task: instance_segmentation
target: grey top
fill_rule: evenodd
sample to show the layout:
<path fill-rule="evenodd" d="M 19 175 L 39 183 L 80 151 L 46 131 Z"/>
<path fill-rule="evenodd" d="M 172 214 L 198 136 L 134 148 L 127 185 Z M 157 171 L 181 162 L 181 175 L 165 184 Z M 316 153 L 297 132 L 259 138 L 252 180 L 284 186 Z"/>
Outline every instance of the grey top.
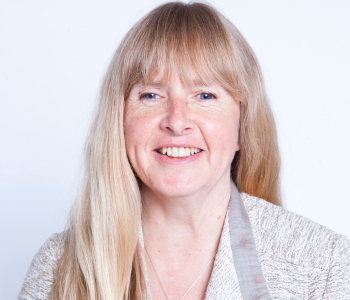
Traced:
<path fill-rule="evenodd" d="M 350 300 L 350 241 L 345 237 L 330 230 L 325 227 L 258 198 L 242 193 L 241 196 L 250 221 L 258 257 L 267 287 L 272 299 L 301 299 Z M 42 247 L 34 258 L 26 277 L 18 299 L 46 299 L 55 277 L 55 272 L 58 261 L 62 253 L 62 234 L 53 234 Z M 205 300 L 214 300 L 243 299 L 242 293 L 237 275 L 238 269 L 233 259 L 230 241 L 229 215 L 227 213 L 220 242 L 213 269 L 206 293 Z"/>

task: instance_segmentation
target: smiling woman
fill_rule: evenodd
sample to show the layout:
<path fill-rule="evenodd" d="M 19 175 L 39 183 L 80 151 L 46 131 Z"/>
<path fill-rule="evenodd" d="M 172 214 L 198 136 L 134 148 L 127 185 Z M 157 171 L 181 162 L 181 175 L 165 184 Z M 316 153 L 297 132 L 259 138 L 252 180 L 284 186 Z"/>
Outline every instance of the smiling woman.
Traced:
<path fill-rule="evenodd" d="M 127 34 L 116 51 L 102 84 L 99 105 L 86 145 L 85 172 L 78 196 L 72 210 L 68 229 L 63 233 L 53 235 L 35 256 L 18 299 L 89 299 L 93 300 L 136 299 L 344 299 L 350 298 L 350 243 L 346 238 L 304 218 L 282 209 L 279 185 L 280 161 L 275 124 L 266 94 L 260 68 L 253 51 L 239 32 L 223 15 L 207 4 L 195 3 L 170 2 L 157 7 L 137 23 Z"/>
<path fill-rule="evenodd" d="M 175 197 L 190 195 L 192 199 L 197 198 L 200 203 L 213 187 L 212 183 L 219 183 L 221 178 L 225 181 L 230 178 L 231 166 L 235 153 L 239 148 L 239 134 L 240 104 L 230 93 L 217 83 L 213 83 L 205 85 L 192 84 L 200 80 L 189 80 L 182 83 L 175 69 L 169 80 L 159 85 L 163 76 L 155 76 L 155 83 L 147 84 L 137 84 L 131 90 L 125 106 L 125 137 L 128 156 L 135 171 L 139 176 L 144 187 L 151 193 L 156 190 L 164 196 Z M 151 100 L 144 95 L 152 96 Z M 153 194 L 148 196 L 154 198 Z"/>

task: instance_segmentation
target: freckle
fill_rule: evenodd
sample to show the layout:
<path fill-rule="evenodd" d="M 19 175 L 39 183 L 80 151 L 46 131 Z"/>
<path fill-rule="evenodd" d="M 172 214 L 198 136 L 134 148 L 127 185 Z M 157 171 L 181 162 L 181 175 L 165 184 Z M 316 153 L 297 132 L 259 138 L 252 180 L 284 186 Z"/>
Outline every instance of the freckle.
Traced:
<path fill-rule="evenodd" d="M 220 220 L 221 218 L 221 216 L 220 216 L 216 219 Z"/>

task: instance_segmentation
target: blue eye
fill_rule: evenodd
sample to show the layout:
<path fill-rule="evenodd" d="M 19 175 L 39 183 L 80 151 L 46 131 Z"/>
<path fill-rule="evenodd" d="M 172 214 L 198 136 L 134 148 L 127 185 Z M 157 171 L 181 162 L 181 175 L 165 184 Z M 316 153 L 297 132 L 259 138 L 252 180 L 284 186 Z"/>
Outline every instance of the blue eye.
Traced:
<path fill-rule="evenodd" d="M 200 96 L 200 99 L 204 100 L 208 100 L 213 99 L 216 97 L 212 94 L 208 93 L 202 93 L 198 96 Z"/>
<path fill-rule="evenodd" d="M 155 98 L 159 95 L 152 93 L 148 93 L 141 95 L 141 98 L 148 99 L 157 99 Z"/>

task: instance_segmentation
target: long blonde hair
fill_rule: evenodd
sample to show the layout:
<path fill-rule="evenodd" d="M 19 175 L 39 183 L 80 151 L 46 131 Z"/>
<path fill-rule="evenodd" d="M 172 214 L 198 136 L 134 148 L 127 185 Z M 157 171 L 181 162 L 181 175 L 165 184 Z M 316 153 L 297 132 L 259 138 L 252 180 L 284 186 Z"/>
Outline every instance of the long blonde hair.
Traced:
<path fill-rule="evenodd" d="M 64 236 L 64 251 L 59 263 L 55 282 L 51 292 L 51 299 L 87 299 L 92 300 L 141 299 L 145 291 L 145 286 L 138 240 L 141 217 L 141 198 L 138 184 L 127 156 L 124 138 L 124 104 L 132 86 L 141 81 L 147 83 L 165 66 L 165 79 L 171 77 L 171 71 L 176 67 L 183 82 L 191 80 L 189 70 L 195 72 L 203 83 L 214 81 L 220 84 L 233 94 L 241 103 L 240 141 L 241 149 L 236 155 L 232 164 L 232 177 L 240 191 L 262 198 L 281 206 L 279 183 L 280 161 L 274 118 L 269 105 L 260 68 L 253 51 L 238 30 L 223 15 L 207 4 L 195 3 L 170 2 L 159 6 L 144 17 L 129 31 L 120 44 L 110 64 L 101 88 L 99 105 L 86 143 L 85 160 L 85 171 L 78 196 L 71 212 L 69 227 Z"/>

